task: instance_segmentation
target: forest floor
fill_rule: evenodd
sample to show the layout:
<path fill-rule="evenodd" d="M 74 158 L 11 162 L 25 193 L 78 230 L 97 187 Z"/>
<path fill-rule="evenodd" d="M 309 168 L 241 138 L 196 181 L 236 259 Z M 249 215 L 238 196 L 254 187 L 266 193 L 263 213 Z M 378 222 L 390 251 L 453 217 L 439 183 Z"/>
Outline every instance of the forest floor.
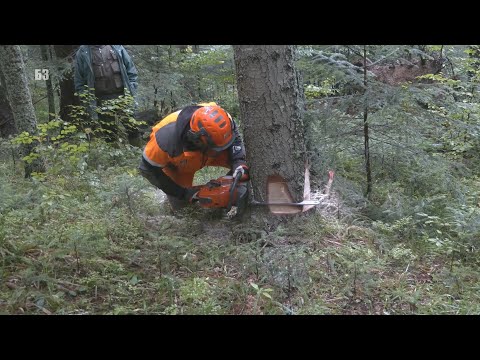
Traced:
<path fill-rule="evenodd" d="M 260 217 L 249 217 L 242 222 L 226 220 L 219 210 L 188 209 L 176 216 L 172 215 L 161 194 L 134 172 L 136 161 L 125 165 L 86 171 L 72 175 L 60 172 L 29 180 L 24 180 L 8 161 L 0 162 L 0 314 L 309 314 L 480 314 L 480 277 L 477 260 L 461 258 L 402 240 L 397 234 L 391 239 L 371 226 L 367 220 L 353 214 L 338 200 L 335 207 L 325 207 L 273 226 Z M 206 180 L 215 176 L 207 172 Z"/>

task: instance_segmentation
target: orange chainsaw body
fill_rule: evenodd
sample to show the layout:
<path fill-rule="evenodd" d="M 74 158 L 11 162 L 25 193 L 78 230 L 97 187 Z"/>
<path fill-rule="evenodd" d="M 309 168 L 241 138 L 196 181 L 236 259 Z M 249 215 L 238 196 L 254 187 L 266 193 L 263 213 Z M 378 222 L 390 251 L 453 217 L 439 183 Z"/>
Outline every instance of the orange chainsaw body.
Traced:
<path fill-rule="evenodd" d="M 230 198 L 230 191 L 234 180 L 232 176 L 225 175 L 215 180 L 211 180 L 201 188 L 197 195 L 199 199 L 199 203 L 202 207 L 207 208 L 225 208 L 228 206 Z M 232 195 L 231 204 L 235 204 L 238 194 L 237 188 L 234 188 Z"/>

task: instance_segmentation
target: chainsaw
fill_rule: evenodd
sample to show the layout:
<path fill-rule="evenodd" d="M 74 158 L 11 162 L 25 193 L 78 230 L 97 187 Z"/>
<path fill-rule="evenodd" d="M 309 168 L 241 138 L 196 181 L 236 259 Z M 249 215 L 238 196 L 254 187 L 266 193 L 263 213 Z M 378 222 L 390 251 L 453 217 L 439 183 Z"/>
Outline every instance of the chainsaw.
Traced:
<path fill-rule="evenodd" d="M 238 173 L 235 178 L 232 176 L 226 175 L 214 180 L 210 180 L 207 184 L 203 185 L 196 195 L 199 205 L 204 208 L 225 208 L 229 212 L 233 206 L 239 207 L 243 208 L 246 204 L 248 195 L 248 191 L 247 183 L 239 181 L 243 173 Z"/>
<path fill-rule="evenodd" d="M 204 208 L 224 208 L 229 216 L 233 216 L 242 214 L 246 207 L 249 193 L 248 182 L 239 182 L 243 173 L 238 173 L 235 178 L 232 176 L 226 175 L 210 181 L 202 187 L 196 195 L 199 205 Z M 289 192 L 286 180 L 279 175 L 268 176 L 267 183 L 267 194 L 268 200 L 265 202 L 256 201 L 252 199 L 248 204 L 258 206 L 267 205 L 271 212 L 277 214 L 292 214 L 305 211 L 319 204 L 320 200 L 310 200 L 310 185 L 308 168 L 306 168 L 305 177 L 305 183 L 304 200 L 300 202 L 294 202 Z M 330 171 L 327 187 L 329 189 L 333 180 L 333 171 Z"/>

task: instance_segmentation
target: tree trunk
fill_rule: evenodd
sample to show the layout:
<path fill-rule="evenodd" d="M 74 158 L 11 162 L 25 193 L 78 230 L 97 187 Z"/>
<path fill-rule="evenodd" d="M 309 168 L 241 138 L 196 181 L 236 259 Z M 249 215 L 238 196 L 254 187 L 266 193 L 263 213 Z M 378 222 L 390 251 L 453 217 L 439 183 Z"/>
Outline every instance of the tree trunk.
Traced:
<path fill-rule="evenodd" d="M 0 60 L 5 80 L 9 102 L 13 113 L 14 120 L 19 132 L 27 132 L 33 135 L 36 131 L 36 117 L 29 88 L 20 46 L 16 45 L 0 45 Z M 33 171 L 40 172 L 46 171 L 43 159 L 39 158 L 30 164 L 25 163 L 25 177 L 30 177 Z M 35 143 L 31 143 L 23 146 L 23 153 L 25 157 L 34 150 Z"/>
<path fill-rule="evenodd" d="M 55 108 L 54 95 L 51 77 L 49 76 L 46 82 L 47 94 L 49 114 L 48 117 L 49 121 L 53 120 L 55 116 Z M 49 51 L 48 52 L 50 45 L 40 45 L 42 58 L 45 64 L 45 68 L 48 68 L 48 64 L 50 64 Z"/>
<path fill-rule="evenodd" d="M 0 68 L 0 137 L 8 138 L 10 135 L 14 135 L 18 133 L 17 127 L 16 127 L 11 107 L 8 101 L 5 83 L 5 79 L 3 73 Z"/>
<path fill-rule="evenodd" d="M 76 50 L 79 48 L 79 45 L 54 45 L 54 50 L 56 55 L 58 59 L 62 59 L 67 61 L 69 65 L 66 71 L 64 71 L 61 79 L 59 79 L 60 95 L 60 116 L 63 120 L 68 121 L 72 120 L 69 114 L 70 110 L 69 105 L 79 105 L 78 99 L 74 95 L 75 91 L 74 84 L 74 80 L 73 76 L 74 72 L 73 61 Z"/>
<path fill-rule="evenodd" d="M 364 46 L 364 78 L 365 94 L 364 115 L 363 119 L 364 141 L 364 149 L 365 165 L 367 182 L 367 186 L 365 194 L 369 200 L 371 195 L 372 189 L 372 183 L 371 166 L 370 159 L 369 136 L 368 111 L 367 81 L 366 46 Z"/>
<path fill-rule="evenodd" d="M 200 74 L 197 73 L 195 76 L 196 88 L 197 92 L 196 96 L 195 96 L 198 101 L 202 100 L 202 93 L 201 82 L 202 82 Z M 199 45 L 193 45 L 193 47 L 192 52 L 196 54 L 200 53 L 199 52 Z"/>
<path fill-rule="evenodd" d="M 286 179 L 292 196 L 295 201 L 302 201 L 303 195 L 306 152 L 303 122 L 304 102 L 303 91 L 300 80 L 295 68 L 295 47 L 289 45 L 285 46 L 275 45 L 242 45 L 233 46 L 236 70 L 237 84 L 244 138 L 254 197 L 258 201 L 267 201 L 266 188 L 268 175 L 279 175 Z"/>

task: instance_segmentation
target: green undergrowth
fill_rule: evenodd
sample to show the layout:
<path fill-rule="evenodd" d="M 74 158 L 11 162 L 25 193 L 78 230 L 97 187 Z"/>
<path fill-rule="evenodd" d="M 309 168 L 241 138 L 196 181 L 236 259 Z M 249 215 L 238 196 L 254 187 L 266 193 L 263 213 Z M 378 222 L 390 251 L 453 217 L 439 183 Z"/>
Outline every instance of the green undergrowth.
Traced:
<path fill-rule="evenodd" d="M 445 221 L 426 214 L 384 222 L 369 222 L 360 216 L 327 217 L 317 211 L 274 226 L 260 216 L 247 216 L 242 222 L 226 220 L 222 211 L 188 208 L 174 217 L 159 191 L 136 173 L 138 154 L 134 152 L 123 159 L 118 166 L 87 166 L 73 173 L 56 169 L 27 181 L 6 157 L 0 164 L 0 312 L 6 314 L 360 314 L 480 314 L 478 259 L 476 244 L 447 240 L 434 230 L 443 228 L 454 239 L 454 224 L 447 226 Z M 202 173 L 199 182 L 224 175 L 224 169 Z"/>

